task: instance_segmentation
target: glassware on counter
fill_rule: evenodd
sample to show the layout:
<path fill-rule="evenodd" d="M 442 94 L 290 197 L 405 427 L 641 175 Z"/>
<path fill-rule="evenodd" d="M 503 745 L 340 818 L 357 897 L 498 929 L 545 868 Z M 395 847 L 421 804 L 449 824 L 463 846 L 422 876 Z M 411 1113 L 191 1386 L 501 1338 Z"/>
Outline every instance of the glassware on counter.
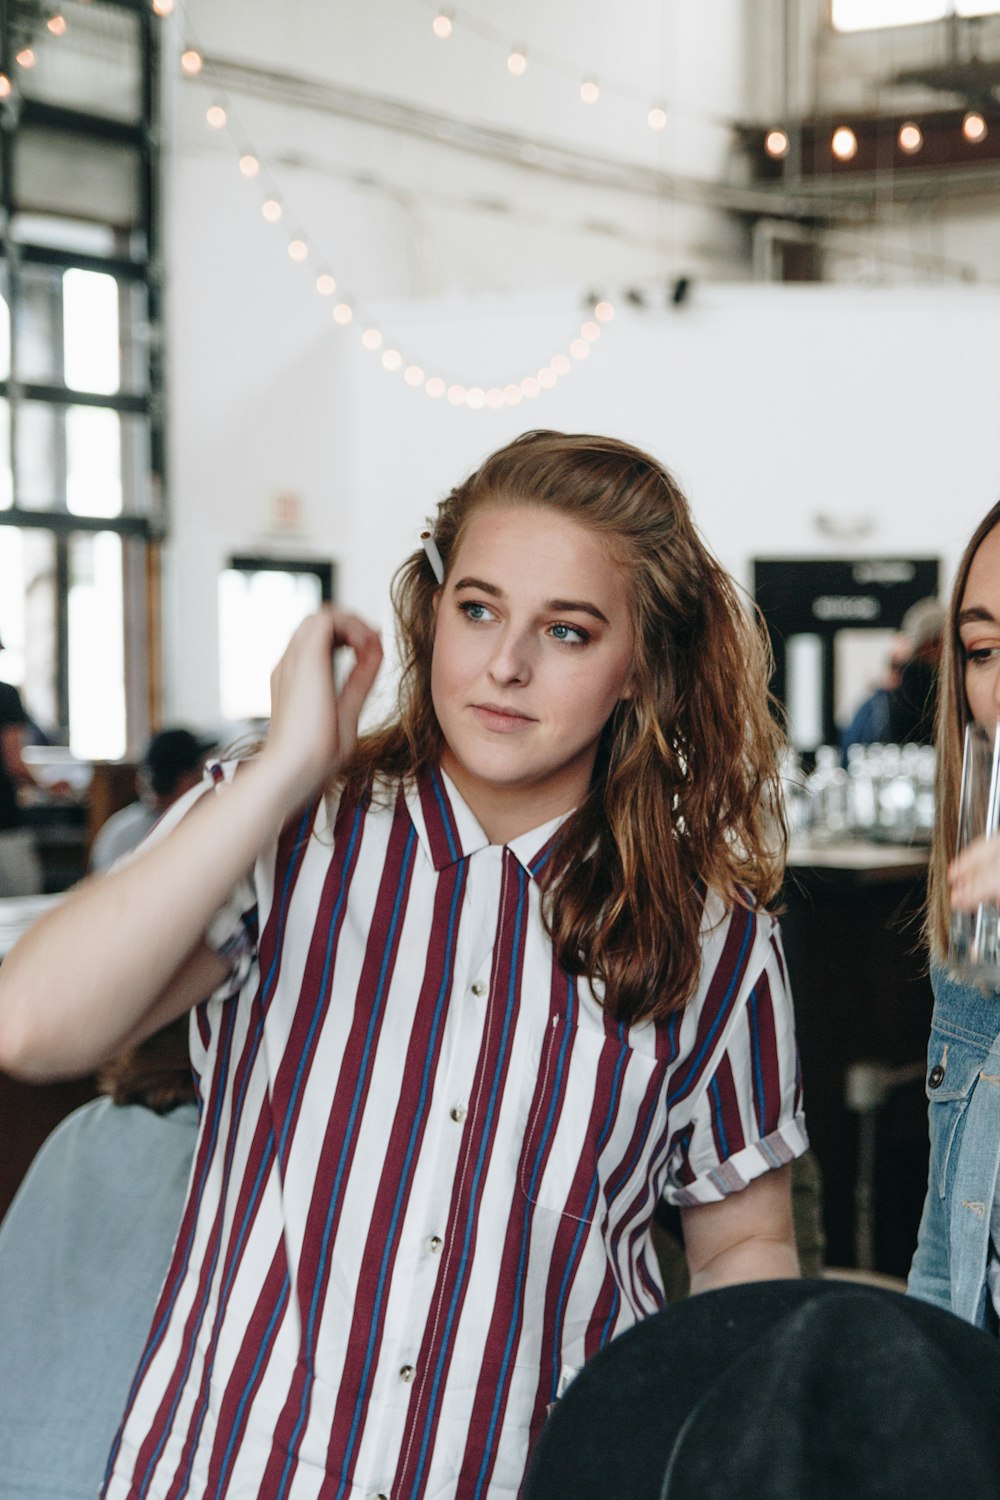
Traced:
<path fill-rule="evenodd" d="M 994 836 L 1000 827 L 1000 726 L 993 735 L 977 724 L 969 724 L 966 731 L 958 821 L 957 853 L 975 840 Z M 1000 908 L 994 903 L 980 903 L 974 912 L 952 912 L 950 924 L 948 966 L 959 977 L 974 983 L 987 983 L 995 987 L 1000 985 Z"/>

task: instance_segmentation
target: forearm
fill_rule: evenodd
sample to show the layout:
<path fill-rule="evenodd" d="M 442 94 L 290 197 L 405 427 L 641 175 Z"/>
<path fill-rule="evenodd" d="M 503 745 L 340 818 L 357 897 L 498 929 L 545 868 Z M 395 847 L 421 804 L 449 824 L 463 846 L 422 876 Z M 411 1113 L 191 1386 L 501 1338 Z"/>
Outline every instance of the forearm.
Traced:
<path fill-rule="evenodd" d="M 132 1038 L 199 943 L 212 917 L 299 800 L 284 770 L 270 763 L 266 755 L 247 765 L 221 795 L 206 795 L 170 834 L 116 873 L 86 881 L 26 933 L 0 966 L 0 1068 L 30 1080 L 87 1072 Z"/>

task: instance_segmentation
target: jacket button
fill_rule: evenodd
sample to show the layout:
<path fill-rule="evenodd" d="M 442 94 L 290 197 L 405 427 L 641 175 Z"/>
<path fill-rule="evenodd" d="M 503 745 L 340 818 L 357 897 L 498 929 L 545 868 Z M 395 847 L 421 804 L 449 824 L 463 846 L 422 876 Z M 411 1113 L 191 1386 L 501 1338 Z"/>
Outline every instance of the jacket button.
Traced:
<path fill-rule="evenodd" d="M 928 1087 L 932 1089 L 938 1088 L 944 1079 L 945 1075 L 945 1070 L 940 1064 L 936 1064 L 931 1070 L 928 1076 Z"/>
<path fill-rule="evenodd" d="M 405 1383 L 412 1383 L 416 1372 L 414 1367 L 410 1365 L 404 1365 L 399 1372 L 400 1379 Z"/>

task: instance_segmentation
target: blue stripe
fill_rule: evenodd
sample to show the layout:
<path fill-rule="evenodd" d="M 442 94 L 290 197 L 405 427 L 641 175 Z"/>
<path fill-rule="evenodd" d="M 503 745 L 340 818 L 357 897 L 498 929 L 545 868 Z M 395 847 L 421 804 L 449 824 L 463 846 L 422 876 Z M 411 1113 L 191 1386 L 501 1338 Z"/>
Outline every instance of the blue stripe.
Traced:
<path fill-rule="evenodd" d="M 457 916 L 463 899 L 468 868 L 463 860 L 453 894 L 448 924 L 445 966 L 438 994 L 421 1083 L 421 1088 L 393 1210 L 387 1241 L 383 1253 L 365 1360 L 349 1436 L 341 1463 L 342 1475 L 335 1500 L 342 1500 L 349 1482 L 347 1478 L 361 1421 L 368 1398 L 368 1383 L 377 1345 L 376 1334 L 391 1256 L 395 1245 L 397 1226 L 403 1200 L 409 1185 L 410 1168 L 429 1098 L 429 1084 L 438 1033 L 447 1010 L 450 993 Z"/>
<path fill-rule="evenodd" d="M 426 1464 L 433 1415 L 439 1396 L 443 1367 L 450 1343 L 453 1325 L 468 1266 L 470 1241 L 476 1217 L 476 1202 L 498 1094 L 502 1065 L 498 1064 L 495 1071 L 481 1137 L 479 1153 L 473 1177 L 464 1239 L 455 1288 L 448 1314 L 432 1386 L 413 1486 L 414 1493 L 419 1490 Z M 501 1061 L 506 1051 L 516 995 L 515 984 L 518 957 L 521 949 L 527 877 L 522 867 L 518 863 L 517 870 L 519 888 L 514 931 L 510 954 L 510 974 L 500 1050 Z"/>
<path fill-rule="evenodd" d="M 749 1014 L 754 1071 L 758 1101 L 758 1128 L 763 1136 L 767 1115 L 759 1032 L 758 995 L 755 987 L 749 999 Z"/>
<path fill-rule="evenodd" d="M 617 1281 L 615 1281 L 611 1307 L 607 1318 L 601 1332 L 599 1343 L 599 1348 L 604 1348 L 609 1340 L 611 1331 L 620 1306 L 620 1293 Z"/>
<path fill-rule="evenodd" d="M 720 1154 L 722 1159 L 728 1158 L 729 1154 L 728 1141 L 724 1127 L 721 1103 L 721 1096 L 716 1075 L 713 1075 L 710 1086 L 710 1091 L 713 1102 L 713 1117 L 717 1134 L 720 1144 Z"/>
<path fill-rule="evenodd" d="M 473 1499 L 479 1500 L 492 1462 L 492 1447 L 499 1421 L 501 1405 L 509 1367 L 513 1352 L 516 1331 L 519 1327 L 532 1215 L 527 1210 L 523 1218 L 521 1244 L 515 1281 L 516 1295 L 495 1392 L 489 1427 L 484 1448 L 484 1455 Z M 557 1106 L 560 1101 L 563 1075 L 571 1037 L 570 1026 L 565 1026 L 559 1052 L 556 1073 L 548 1110 L 526 1195 L 529 1201 L 533 1203 L 545 1151 L 550 1136 Z M 573 1007 L 575 995 L 575 981 L 567 975 L 568 985 L 567 1013 Z"/>
<path fill-rule="evenodd" d="M 267 989 L 277 971 L 277 956 L 280 952 L 294 869 L 301 860 L 292 858 L 287 868 L 276 927 L 275 961 L 261 990 L 262 1014 L 252 1038 L 248 1064 L 239 1094 L 234 1102 L 233 1121 L 229 1130 L 225 1179 L 227 1184 L 235 1147 L 235 1138 L 242 1116 L 242 1109 L 263 1032 L 263 1012 L 267 998 Z M 192 1362 L 196 1339 L 192 1339 L 191 1346 L 165 1428 L 140 1484 L 140 1498 L 145 1493 L 172 1426 Z M 222 1237 L 220 1229 L 204 1293 L 197 1315 L 196 1328 L 200 1328 L 218 1260 Z M 213 1161 L 215 1141 L 224 1089 L 220 1088 L 213 1127 L 212 1148 L 206 1158 L 206 1165 L 199 1188 L 199 1202 L 209 1162 Z M 307 809 L 300 822 L 294 856 L 304 847 L 301 836 L 313 810 Z M 177 1284 L 178 1291 L 183 1283 L 197 1219 L 196 1214 L 185 1257 L 182 1275 Z M 173 1307 L 174 1298 L 160 1323 L 155 1337 L 160 1337 Z M 137 1386 L 147 1360 L 146 1355 L 136 1378 Z M 151 1357 L 155 1347 L 152 1343 L 146 1353 Z M 235 1004 L 231 1009 L 235 1020 Z"/>
<path fill-rule="evenodd" d="M 747 913 L 744 933 L 739 955 L 730 978 L 726 993 L 716 1013 L 711 1026 L 696 1057 L 689 1061 L 684 1081 L 667 1098 L 667 1110 L 682 1097 L 697 1073 L 707 1053 L 710 1049 L 731 1003 L 739 981 L 742 977 L 745 958 L 755 923 L 751 914 Z"/>
<path fill-rule="evenodd" d="M 297 1457 L 297 1448 L 306 1420 L 313 1380 L 313 1355 L 321 1286 L 330 1249 L 332 1226 L 338 1206 L 347 1161 L 354 1143 L 354 1130 L 367 1077 L 374 1038 L 384 1001 L 389 960 L 402 907 L 407 874 L 416 840 L 415 831 L 411 823 L 403 856 L 402 868 L 366 1034 L 356 1085 L 330 1197 L 305 1333 L 306 1357 L 306 1372 L 298 1417 L 289 1441 L 288 1452 L 274 1500 L 279 1500 L 286 1492 Z"/>
<path fill-rule="evenodd" d="M 457 845 L 452 827 L 451 812 L 444 793 L 444 789 L 439 775 L 436 770 L 432 776 L 432 785 L 441 814 L 443 824 L 452 860 L 457 860 L 460 856 L 460 851 Z"/>

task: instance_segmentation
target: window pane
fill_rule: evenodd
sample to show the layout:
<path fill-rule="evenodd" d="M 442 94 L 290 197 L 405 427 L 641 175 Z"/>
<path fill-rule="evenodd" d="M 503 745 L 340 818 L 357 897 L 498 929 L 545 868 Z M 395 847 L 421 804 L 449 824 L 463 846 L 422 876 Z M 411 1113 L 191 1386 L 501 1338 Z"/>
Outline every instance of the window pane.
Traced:
<path fill-rule="evenodd" d="M 97 0 L 61 0 L 58 11 L 66 21 L 65 31 L 56 37 L 46 28 L 46 9 L 36 9 L 37 22 L 29 39 L 36 56 L 34 68 L 19 73 L 19 82 L 27 97 L 125 121 L 138 120 L 141 110 L 141 60 L 138 17 L 119 6 L 102 4 Z"/>
<path fill-rule="evenodd" d="M 64 409 L 35 401 L 21 401 L 16 407 L 16 424 L 17 504 L 28 509 L 64 509 L 63 487 L 64 451 Z"/>
<path fill-rule="evenodd" d="M 0 531 L 0 637 L 6 647 L 0 659 L 0 677 L 19 686 L 29 715 L 48 733 L 58 730 L 56 578 L 54 538 L 44 531 L 1 526 Z"/>
<path fill-rule="evenodd" d="M 140 224 L 139 151 L 130 145 L 101 140 L 93 141 L 67 131 L 42 129 L 24 125 L 18 132 L 16 143 L 17 208 L 32 214 L 53 214 L 92 220 L 95 202 L 101 205 L 108 222 L 121 228 Z"/>
<path fill-rule="evenodd" d="M 126 752 L 126 729 L 124 669 L 123 588 L 122 539 L 114 533 L 104 532 L 73 537 L 70 547 L 70 586 L 68 602 L 70 745 L 74 755 L 82 759 L 120 759 Z"/>
<path fill-rule="evenodd" d="M 62 345 L 63 341 L 62 272 L 52 268 L 24 264 L 19 275 L 16 328 L 17 372 L 20 380 L 45 384 L 61 383 L 63 378 Z"/>
<path fill-rule="evenodd" d="M 0 510 L 9 509 L 13 502 L 13 486 L 10 459 L 10 419 L 9 404 L 6 399 L 0 399 Z"/>
<path fill-rule="evenodd" d="M 7 286 L 7 271 L 5 263 L 0 263 L 0 379 L 5 380 L 9 378 L 10 372 L 10 317 Z"/>
<path fill-rule="evenodd" d="M 14 215 L 12 222 L 12 236 L 19 244 L 31 244 L 101 256 L 111 256 L 117 253 L 116 235 L 112 225 L 89 222 L 83 219 L 61 217 L 57 214 L 41 214 L 19 213 Z"/>
<path fill-rule="evenodd" d="M 72 514 L 111 517 L 122 513 L 121 419 L 117 413 L 106 409 L 72 406 L 66 410 L 66 450 L 67 454 L 66 507 Z"/>
<path fill-rule="evenodd" d="M 836 30 L 851 31 L 912 24 L 940 19 L 950 13 L 950 0 L 832 0 L 832 24 Z"/>
<path fill-rule="evenodd" d="M 220 649 L 220 705 L 223 718 L 234 721 L 270 716 L 269 677 L 293 632 L 304 617 L 321 604 L 321 582 L 316 574 L 262 570 L 254 573 L 230 568 L 220 575 L 219 594 Z"/>
<path fill-rule="evenodd" d="M 72 389 L 111 395 L 119 390 L 120 383 L 119 332 L 119 286 L 112 275 L 70 268 L 62 276 L 63 306 L 63 336 L 65 383 Z"/>

